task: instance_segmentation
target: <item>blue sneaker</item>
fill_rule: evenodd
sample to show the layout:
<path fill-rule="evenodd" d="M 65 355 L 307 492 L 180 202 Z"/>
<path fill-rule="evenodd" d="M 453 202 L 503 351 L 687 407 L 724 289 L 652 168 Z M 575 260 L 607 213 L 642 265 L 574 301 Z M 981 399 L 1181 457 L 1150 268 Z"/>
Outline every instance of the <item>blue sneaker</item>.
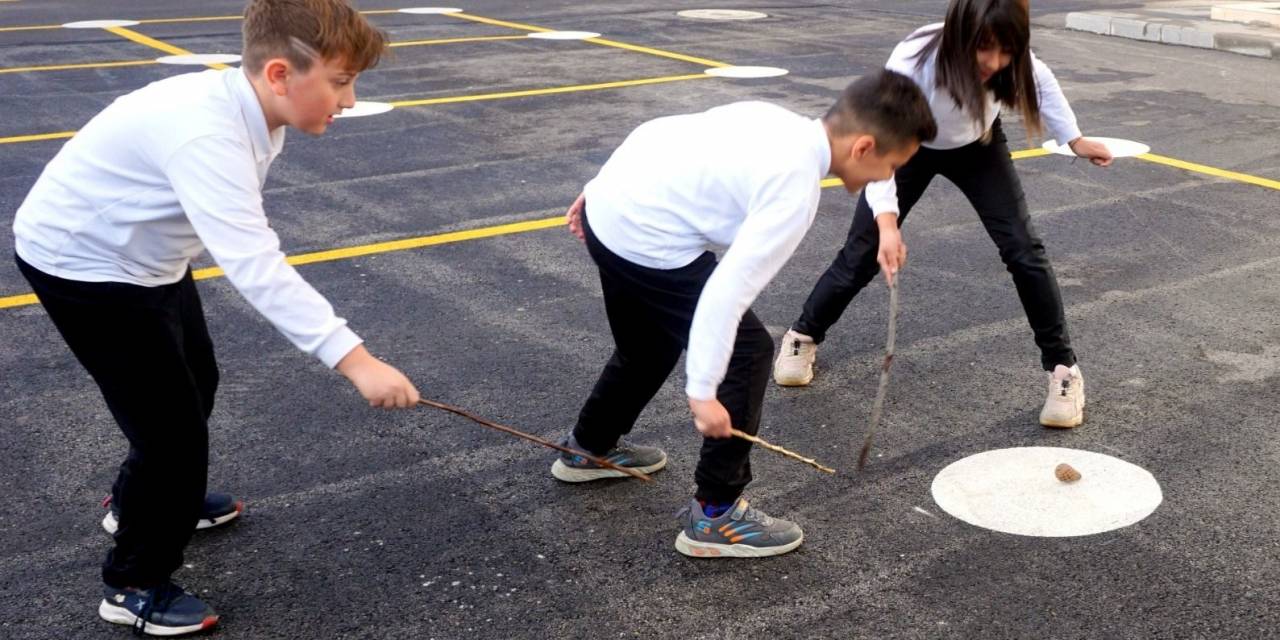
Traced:
<path fill-rule="evenodd" d="M 771 517 L 761 511 L 750 507 L 746 499 L 740 498 L 733 508 L 714 518 L 706 516 L 700 504 L 695 499 L 677 514 L 683 525 L 683 529 L 676 539 L 675 549 L 686 556 L 702 558 L 738 557 L 764 557 L 784 554 L 797 548 L 803 541 L 802 529 L 793 522 Z"/>
<path fill-rule="evenodd" d="M 242 512 L 244 508 L 242 501 L 237 500 L 230 495 L 221 493 L 209 493 L 205 498 L 200 518 L 197 523 L 196 529 L 201 530 L 219 526 L 227 523 L 237 518 Z M 113 536 L 119 528 L 119 517 L 118 510 L 111 500 L 109 495 L 103 500 L 103 506 L 110 509 L 102 521 L 102 527 Z"/>
<path fill-rule="evenodd" d="M 619 466 L 634 469 L 642 473 L 649 474 L 664 468 L 667 462 L 667 455 L 659 448 L 642 446 L 619 441 L 615 447 L 599 457 Z M 624 472 L 600 467 L 582 457 L 561 452 L 560 456 L 552 465 L 551 472 L 554 477 L 564 482 L 577 483 L 609 478 L 630 477 Z M 582 451 L 586 451 L 570 433 L 563 443 L 567 447 Z"/>
<path fill-rule="evenodd" d="M 161 586 L 150 589 L 125 588 L 119 589 L 104 585 L 104 598 L 99 606 L 98 613 L 101 618 L 112 623 L 132 626 L 135 633 L 156 636 L 173 636 L 196 632 L 211 628 L 218 622 L 219 617 L 209 605 L 169 581 Z"/>

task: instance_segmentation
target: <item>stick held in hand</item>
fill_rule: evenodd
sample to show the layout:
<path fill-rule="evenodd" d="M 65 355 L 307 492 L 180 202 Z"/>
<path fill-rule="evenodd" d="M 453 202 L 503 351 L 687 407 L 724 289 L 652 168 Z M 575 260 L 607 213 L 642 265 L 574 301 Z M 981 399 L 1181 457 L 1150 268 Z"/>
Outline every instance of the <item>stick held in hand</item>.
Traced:
<path fill-rule="evenodd" d="M 764 448 L 790 458 L 806 463 L 821 471 L 832 474 L 837 473 L 834 468 L 827 467 L 819 463 L 814 458 L 807 458 L 777 445 L 772 444 L 756 436 L 751 435 L 736 429 L 731 429 L 732 436 L 749 441 Z"/>
<path fill-rule="evenodd" d="M 859 473 L 863 468 L 868 458 L 874 436 L 879 424 L 888 387 L 890 371 L 894 356 L 896 335 L 896 324 L 898 312 L 898 288 L 901 271 L 891 280 L 889 287 L 890 294 L 889 307 L 888 334 L 886 344 L 886 350 L 883 362 L 877 394 L 874 402 L 867 435 L 859 456 L 856 468 Z"/>
<path fill-rule="evenodd" d="M 447 411 L 467 418 L 483 426 L 509 434 L 570 455 L 580 456 L 598 466 L 618 471 L 647 482 L 653 482 L 651 477 L 637 470 L 621 466 L 587 453 L 547 441 L 527 433 L 486 420 L 457 407 L 442 403 L 425 399 L 420 399 L 419 404 Z"/>

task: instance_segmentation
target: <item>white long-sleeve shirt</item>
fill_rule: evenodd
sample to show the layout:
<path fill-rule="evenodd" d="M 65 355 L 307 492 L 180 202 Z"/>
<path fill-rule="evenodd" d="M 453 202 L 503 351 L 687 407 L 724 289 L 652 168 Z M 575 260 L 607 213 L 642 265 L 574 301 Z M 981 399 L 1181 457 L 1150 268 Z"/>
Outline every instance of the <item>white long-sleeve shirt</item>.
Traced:
<path fill-rule="evenodd" d="M 794 252 L 815 217 L 820 195 L 819 182 L 830 169 L 830 146 L 822 121 L 805 118 L 778 106 L 761 102 L 740 102 L 699 113 L 660 118 L 641 125 L 629 135 L 584 190 L 591 229 L 602 244 L 617 255 L 633 263 L 660 270 L 686 266 L 707 250 L 726 250 L 703 289 L 691 325 L 687 358 L 687 396 L 702 400 L 713 399 L 725 375 L 741 317 L 762 290 Z"/>
<path fill-rule="evenodd" d="M 294 344 L 332 367 L 361 341 L 326 301 L 286 261 L 263 210 L 261 193 L 269 166 L 283 146 L 284 128 L 269 132 L 262 108 L 247 77 L 239 68 L 181 75 L 156 82 L 118 99 L 88 122 L 50 161 L 14 217 L 16 254 L 40 271 L 69 280 L 159 286 L 179 281 L 193 259 L 206 249 L 241 294 Z"/>
<path fill-rule="evenodd" d="M 942 22 L 921 28 L 896 46 L 885 66 L 914 80 L 926 97 L 938 126 L 938 134 L 933 141 L 923 144 L 927 148 L 943 150 L 959 148 L 979 140 L 992 125 L 1000 112 L 1000 106 L 991 90 L 986 93 L 985 118 L 976 121 L 972 114 L 960 108 L 948 90 L 938 86 L 936 72 L 937 50 L 920 66 L 917 55 L 929 41 L 929 36 L 918 37 L 923 33 L 935 32 L 942 27 Z M 1060 145 L 1081 136 L 1075 116 L 1052 71 L 1032 53 L 1031 57 L 1040 106 L 1040 114 L 1048 132 Z M 898 212 L 896 182 L 892 178 L 888 180 L 869 183 L 864 191 L 873 213 Z"/>

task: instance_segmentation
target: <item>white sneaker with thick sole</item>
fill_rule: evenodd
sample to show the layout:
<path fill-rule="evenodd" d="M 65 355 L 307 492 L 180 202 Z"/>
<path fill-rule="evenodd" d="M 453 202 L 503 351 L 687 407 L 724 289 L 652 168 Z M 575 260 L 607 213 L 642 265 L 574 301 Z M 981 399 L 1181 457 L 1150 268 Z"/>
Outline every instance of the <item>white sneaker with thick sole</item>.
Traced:
<path fill-rule="evenodd" d="M 1049 374 L 1049 388 L 1047 397 L 1040 415 L 1040 421 L 1043 426 L 1058 428 L 1073 428 L 1082 424 L 1085 401 L 1084 380 L 1078 365 L 1074 365 L 1069 369 L 1059 364 L 1060 369 L 1066 369 L 1065 374 L 1056 370 Z"/>
<path fill-rule="evenodd" d="M 816 345 L 812 338 L 789 329 L 783 337 L 779 353 L 775 361 L 773 373 L 775 383 L 781 386 L 808 386 L 814 377 L 814 364 L 816 357 Z"/>

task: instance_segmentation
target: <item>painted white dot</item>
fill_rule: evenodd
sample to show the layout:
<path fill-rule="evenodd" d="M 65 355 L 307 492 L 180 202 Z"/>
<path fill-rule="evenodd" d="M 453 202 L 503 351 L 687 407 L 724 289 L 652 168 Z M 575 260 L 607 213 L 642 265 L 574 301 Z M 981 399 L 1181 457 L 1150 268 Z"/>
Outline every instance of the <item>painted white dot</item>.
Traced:
<path fill-rule="evenodd" d="M 450 7 L 414 7 L 410 8 L 402 8 L 398 12 L 410 14 L 440 14 L 459 13 L 463 9 Z"/>
<path fill-rule="evenodd" d="M 64 28 L 75 29 L 95 29 L 113 27 L 126 27 L 141 24 L 137 21 L 131 20 L 108 19 L 106 20 L 94 20 L 71 22 L 60 25 Z"/>
<path fill-rule="evenodd" d="M 362 117 L 381 114 L 390 111 L 394 108 L 391 104 L 381 102 L 361 101 L 357 101 L 353 107 L 344 110 L 334 118 Z"/>
<path fill-rule="evenodd" d="M 768 17 L 768 15 L 764 13 L 753 11 L 726 9 L 695 9 L 676 12 L 678 16 L 687 18 L 711 20 L 753 20 Z"/>
<path fill-rule="evenodd" d="M 528 38 L 558 40 L 581 40 L 599 37 L 601 34 L 593 32 L 583 31 L 551 31 L 547 32 L 535 32 L 528 34 Z"/>
<path fill-rule="evenodd" d="M 157 58 L 156 62 L 164 64 L 183 65 L 229 64 L 240 62 L 242 56 L 235 54 L 188 54 L 186 55 L 177 55 L 165 56 Z"/>
<path fill-rule="evenodd" d="M 705 70 L 706 74 L 719 77 L 734 78 L 762 78 L 786 75 L 789 71 L 780 68 L 763 66 L 728 66 L 726 67 L 716 67 Z"/>
<path fill-rule="evenodd" d="M 931 490 L 936 503 L 949 514 L 973 525 L 1002 532 L 1028 536 L 1059 537 L 1093 535 L 1134 524 L 1152 513 L 1163 500 L 1160 485 L 1150 473 L 1140 467 L 1107 455 L 1074 449 L 1051 447 L 1021 447 L 988 451 L 961 459 L 947 466 L 934 479 Z M 1082 478 L 1070 484 L 1056 479 L 1055 467 L 1065 462 L 1081 472 Z"/>
<path fill-rule="evenodd" d="M 1150 152 L 1150 147 L 1143 143 L 1125 139 L 1102 137 L 1089 137 L 1085 139 L 1103 144 L 1115 158 L 1132 157 Z M 1054 140 L 1048 140 L 1041 147 L 1055 154 L 1075 157 L 1076 155 L 1069 146 L 1056 144 Z"/>

